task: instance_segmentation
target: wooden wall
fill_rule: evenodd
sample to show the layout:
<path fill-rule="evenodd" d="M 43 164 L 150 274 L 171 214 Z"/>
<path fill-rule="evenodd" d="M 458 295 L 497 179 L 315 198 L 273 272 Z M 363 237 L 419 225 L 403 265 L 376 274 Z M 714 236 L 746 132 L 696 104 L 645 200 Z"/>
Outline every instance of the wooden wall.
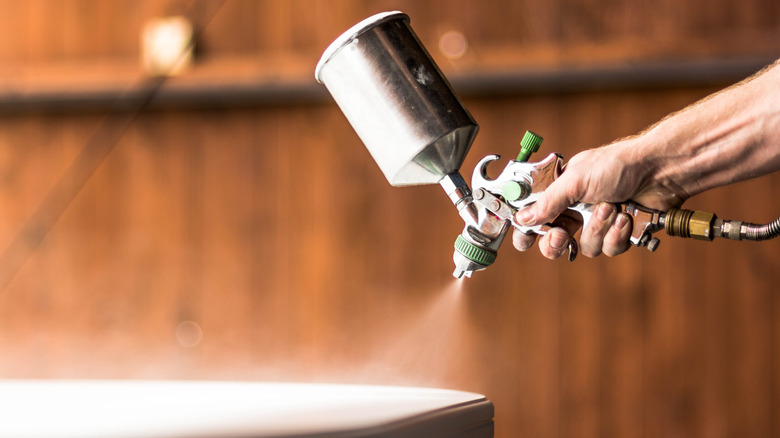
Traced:
<path fill-rule="evenodd" d="M 373 13 L 397 8 L 410 14 L 413 26 L 454 83 L 482 72 L 504 75 L 650 63 L 717 62 L 780 57 L 780 3 L 768 0 L 690 2 L 609 0 L 503 1 L 272 1 L 2 0 L 0 8 L 0 176 L 0 378 L 157 378 L 310 381 L 435 386 L 485 393 L 496 405 L 496 436 L 570 437 L 635 436 L 780 436 L 780 298 L 780 241 L 702 243 L 665 237 L 657 253 L 636 249 L 621 257 L 549 262 L 535 251 L 522 255 L 506 244 L 494 266 L 461 283 L 450 278 L 452 243 L 463 224 L 438 186 L 391 189 L 335 105 L 313 83 L 313 69 L 323 48 L 344 29 Z M 526 128 L 545 136 L 544 150 L 570 155 L 632 133 L 738 79 L 726 73 L 700 83 L 633 83 L 619 87 L 580 81 L 581 90 L 520 88 L 466 93 L 464 101 L 482 128 L 464 166 L 464 175 L 489 152 L 512 157 Z M 78 95 L 117 96 L 145 81 L 138 67 L 138 34 L 145 19 L 162 14 L 188 14 L 200 28 L 198 61 L 192 71 L 163 85 L 163 91 L 200 83 L 217 91 L 198 103 L 151 106 L 132 121 L 110 113 L 111 96 L 84 110 Z M 780 173 L 697 196 L 686 206 L 714 211 L 722 217 L 765 223 L 779 216 Z M 219 92 L 239 82 L 249 93 L 264 85 L 301 91 L 294 99 L 258 91 L 257 101 L 219 99 Z M 466 36 L 470 48 L 462 58 L 446 60 L 436 48 L 440 35 L 454 29 Z"/>

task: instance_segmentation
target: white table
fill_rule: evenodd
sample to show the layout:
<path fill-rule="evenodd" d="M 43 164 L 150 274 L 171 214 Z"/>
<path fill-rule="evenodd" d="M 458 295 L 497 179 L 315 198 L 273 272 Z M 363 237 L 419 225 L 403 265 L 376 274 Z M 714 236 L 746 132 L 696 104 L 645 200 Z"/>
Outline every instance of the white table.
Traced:
<path fill-rule="evenodd" d="M 186 381 L 27 380 L 0 380 L 0 437 L 90 438 L 139 437 L 468 437 L 493 437 L 493 404 L 483 396 L 472 393 L 438 389 L 379 386 L 279 383 Z"/>

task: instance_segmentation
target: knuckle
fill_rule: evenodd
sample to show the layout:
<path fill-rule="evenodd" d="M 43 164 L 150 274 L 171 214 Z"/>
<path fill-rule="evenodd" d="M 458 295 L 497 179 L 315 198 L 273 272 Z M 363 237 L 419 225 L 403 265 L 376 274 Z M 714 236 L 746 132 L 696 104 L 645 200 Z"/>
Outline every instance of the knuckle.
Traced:
<path fill-rule="evenodd" d="M 519 251 L 526 251 L 532 247 L 536 239 L 535 235 L 530 235 L 517 231 L 513 232 L 513 240 L 512 238 L 513 246 Z"/>
<path fill-rule="evenodd" d="M 604 254 L 608 257 L 614 257 L 624 253 L 628 250 L 628 247 L 605 247 L 604 252 Z"/>
<path fill-rule="evenodd" d="M 592 247 L 588 246 L 589 247 L 581 247 L 581 251 L 582 255 L 587 256 L 585 257 L 593 258 L 597 257 L 602 254 L 602 250 L 600 248 L 596 247 Z"/>
<path fill-rule="evenodd" d="M 627 236 L 623 236 L 618 233 L 608 233 L 604 241 L 603 249 L 606 256 L 613 257 L 619 255 L 625 252 L 629 249 L 630 245 Z"/>
<path fill-rule="evenodd" d="M 556 249 L 550 244 L 551 234 L 547 234 L 541 239 L 539 246 L 541 254 L 545 257 L 549 259 L 557 259 L 562 255 L 565 250 L 565 248 Z"/>

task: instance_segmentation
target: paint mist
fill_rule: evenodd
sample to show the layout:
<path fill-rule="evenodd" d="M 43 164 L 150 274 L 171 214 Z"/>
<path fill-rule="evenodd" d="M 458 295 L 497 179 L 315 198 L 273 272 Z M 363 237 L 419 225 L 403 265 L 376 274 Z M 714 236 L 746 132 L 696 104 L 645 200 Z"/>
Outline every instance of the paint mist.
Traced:
<path fill-rule="evenodd" d="M 363 368 L 360 372 L 364 381 L 371 383 L 451 387 L 461 373 L 458 367 L 466 366 L 473 360 L 472 343 L 469 339 L 470 329 L 470 320 L 465 310 L 464 287 L 465 279 L 453 279 L 441 291 L 433 294 L 426 302 L 416 303 L 415 309 L 391 326 L 389 331 L 386 326 L 381 333 L 376 333 Z"/>

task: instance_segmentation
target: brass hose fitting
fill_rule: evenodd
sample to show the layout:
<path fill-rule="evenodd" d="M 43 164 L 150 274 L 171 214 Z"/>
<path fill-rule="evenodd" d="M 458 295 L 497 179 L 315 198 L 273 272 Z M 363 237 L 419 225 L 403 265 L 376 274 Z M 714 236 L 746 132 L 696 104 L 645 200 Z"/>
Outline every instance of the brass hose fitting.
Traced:
<path fill-rule="evenodd" d="M 717 218 L 715 214 L 707 212 L 673 208 L 667 212 L 664 225 L 666 233 L 670 236 L 677 236 L 685 238 L 691 238 L 708 241 L 712 241 L 714 237 L 713 228 L 713 224 Z"/>
<path fill-rule="evenodd" d="M 780 235 L 780 217 L 767 224 L 742 223 L 742 221 L 718 219 L 713 213 L 683 209 L 671 209 L 664 216 L 664 229 L 669 236 L 677 236 L 685 238 L 691 237 L 699 240 L 712 241 L 715 237 L 726 238 L 732 240 L 741 240 L 760 241 L 772 239 Z"/>

